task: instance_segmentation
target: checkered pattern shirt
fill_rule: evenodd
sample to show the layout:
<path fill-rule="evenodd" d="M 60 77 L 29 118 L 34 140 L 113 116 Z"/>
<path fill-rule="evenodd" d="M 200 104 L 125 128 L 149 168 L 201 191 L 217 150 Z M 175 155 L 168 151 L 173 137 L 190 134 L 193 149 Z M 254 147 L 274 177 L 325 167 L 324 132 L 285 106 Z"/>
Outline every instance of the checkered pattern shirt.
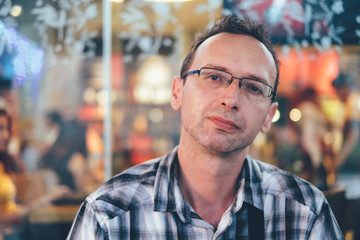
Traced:
<path fill-rule="evenodd" d="M 251 156 L 247 156 L 244 166 L 239 178 L 237 195 L 233 203 L 223 215 L 217 228 L 202 220 L 185 200 L 175 176 L 175 167 L 178 163 L 177 156 L 177 147 L 172 152 L 165 156 L 133 167 L 114 177 L 87 198 L 81 206 L 67 238 L 68 240 L 79 239 L 87 240 L 112 239 L 154 239 L 158 240 L 165 239 L 248 239 L 248 207 L 251 205 L 263 211 L 265 228 L 258 231 L 265 230 L 265 239 L 316 239 L 327 240 L 344 239 L 327 201 L 318 189 L 297 177 L 268 164 L 255 160 Z"/>

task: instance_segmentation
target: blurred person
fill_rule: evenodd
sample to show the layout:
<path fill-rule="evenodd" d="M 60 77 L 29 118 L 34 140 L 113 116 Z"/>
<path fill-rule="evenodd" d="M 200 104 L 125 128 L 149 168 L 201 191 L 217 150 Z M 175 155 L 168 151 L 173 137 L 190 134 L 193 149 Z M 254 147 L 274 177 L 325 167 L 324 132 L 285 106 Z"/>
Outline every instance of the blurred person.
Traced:
<path fill-rule="evenodd" d="M 18 163 L 12 155 L 8 153 L 8 145 L 10 141 L 11 137 L 12 129 L 12 119 L 10 115 L 8 114 L 6 110 L 0 109 L 0 160 L 4 166 L 2 166 L 6 169 L 11 169 L 12 172 L 17 173 L 21 171 L 22 171 L 20 165 L 19 167 Z"/>
<path fill-rule="evenodd" d="M 85 190 L 87 183 L 88 176 L 86 157 L 87 157 L 86 136 L 86 126 L 76 120 L 64 120 L 59 112 L 52 112 L 46 115 L 49 128 L 55 130 L 52 134 L 51 138 L 48 139 L 49 146 L 40 159 L 39 164 L 39 169 L 49 169 L 53 170 L 58 178 L 59 184 L 69 187 L 75 194 Z"/>
<path fill-rule="evenodd" d="M 340 151 L 335 155 L 336 163 L 340 172 L 344 171 L 359 172 L 360 174 L 360 140 L 360 92 L 358 89 L 355 78 L 348 74 L 344 73 L 340 73 L 336 79 L 332 83 L 336 90 L 337 95 L 339 99 L 344 105 L 345 112 L 343 124 L 343 145 Z"/>
<path fill-rule="evenodd" d="M 278 59 L 263 26 L 249 19 L 241 19 L 231 14 L 221 19 L 211 28 L 198 37 L 192 46 L 182 65 L 180 77 L 173 77 L 171 106 L 175 110 L 181 110 L 181 133 L 179 145 L 172 150 L 168 155 L 139 164 L 114 177 L 87 198 L 80 208 L 67 239 L 206 239 L 344 239 L 328 203 L 319 189 L 302 179 L 280 169 L 252 158 L 249 154 L 249 147 L 259 132 L 265 133 L 269 130 L 278 105 L 275 99 L 278 82 Z"/>
<path fill-rule="evenodd" d="M 45 122 L 48 129 L 45 140 L 44 147 L 47 149 L 51 147 L 55 142 L 59 135 L 60 131 L 63 126 L 63 119 L 59 112 L 55 111 L 52 111 L 48 113 L 47 112 Z"/>
<path fill-rule="evenodd" d="M 134 131 L 129 135 L 130 149 L 130 160 L 133 166 L 141 163 L 154 157 L 153 145 L 154 141 L 153 137 L 148 133 L 148 124 L 146 116 L 139 114 L 134 119 L 133 124 Z"/>
<path fill-rule="evenodd" d="M 19 99 L 16 91 L 12 87 L 12 80 L 4 78 L 4 77 L 1 73 L 1 63 L 0 65 L 0 109 L 5 110 L 10 117 L 12 122 L 11 133 L 12 131 L 11 138 L 7 145 L 7 152 L 12 155 L 13 159 L 16 163 L 18 170 L 24 172 L 25 170 L 25 164 L 22 162 L 20 150 L 21 140 L 18 134 L 19 130 L 18 116 L 19 114 Z"/>
<path fill-rule="evenodd" d="M 342 72 L 334 80 L 332 84 L 336 91 L 339 100 L 343 103 L 345 112 L 343 118 L 343 141 L 341 149 L 335 154 L 335 162 L 337 166 L 337 181 L 339 185 L 344 185 L 346 188 L 347 196 L 348 200 L 346 218 L 348 222 L 348 226 L 354 231 L 354 239 L 360 240 L 360 187 L 359 189 L 360 181 L 360 93 L 355 79 L 352 75 Z"/>
<path fill-rule="evenodd" d="M 4 110 L 0 108 L 0 238 L 2 235 L 4 239 L 27 239 L 22 234 L 22 224 L 28 213 L 32 210 L 51 203 L 52 201 L 69 193 L 68 189 L 62 188 L 57 188 L 53 191 L 44 195 L 25 204 L 20 204 L 16 203 L 16 198 L 17 190 L 14 181 L 14 179 L 19 171 L 14 158 L 9 154 L 7 149 L 11 136 L 12 120 L 9 114 Z"/>
<path fill-rule="evenodd" d="M 33 173 L 38 170 L 38 161 L 40 157 L 39 148 L 38 150 L 37 138 L 35 132 L 35 128 L 33 120 L 30 116 L 29 118 L 23 118 L 22 121 L 22 128 L 20 136 L 21 136 L 21 157 L 23 164 L 24 162 L 25 168 L 27 173 Z"/>
<path fill-rule="evenodd" d="M 303 160 L 305 155 L 301 149 L 300 142 L 300 135 L 297 129 L 294 124 L 287 123 L 282 126 L 276 125 L 272 126 L 271 129 L 267 135 L 269 136 L 269 140 L 274 146 L 273 160 L 274 159 L 273 165 L 290 172 L 294 174 L 303 178 L 304 168 Z"/>
<path fill-rule="evenodd" d="M 303 178 L 311 182 L 321 189 L 324 190 L 328 189 L 326 178 L 327 173 L 323 163 L 325 156 L 327 153 L 324 138 L 325 134 L 327 133 L 328 121 L 322 109 L 320 101 L 316 91 L 312 88 L 305 88 L 299 95 L 300 101 L 295 105 L 301 112 L 301 119 L 297 122 L 298 130 L 300 137 L 300 147 L 303 152 Z"/>

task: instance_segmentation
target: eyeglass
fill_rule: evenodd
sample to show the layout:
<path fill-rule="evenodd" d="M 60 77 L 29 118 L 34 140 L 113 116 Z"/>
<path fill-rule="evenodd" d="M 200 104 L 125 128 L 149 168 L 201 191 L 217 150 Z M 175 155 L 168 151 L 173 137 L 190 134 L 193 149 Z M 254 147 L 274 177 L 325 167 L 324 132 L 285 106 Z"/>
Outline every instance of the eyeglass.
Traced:
<path fill-rule="evenodd" d="M 239 79 L 239 87 L 242 94 L 251 100 L 264 100 L 270 98 L 271 96 L 275 97 L 276 93 L 271 86 L 265 83 L 258 80 L 245 77 L 243 78 L 234 77 L 231 73 L 221 70 L 207 67 L 203 67 L 198 70 L 193 70 L 187 73 L 183 77 L 184 80 L 188 75 L 197 74 L 201 83 L 207 86 L 214 88 L 214 89 L 219 88 L 225 88 L 229 86 L 233 81 L 233 79 Z"/>

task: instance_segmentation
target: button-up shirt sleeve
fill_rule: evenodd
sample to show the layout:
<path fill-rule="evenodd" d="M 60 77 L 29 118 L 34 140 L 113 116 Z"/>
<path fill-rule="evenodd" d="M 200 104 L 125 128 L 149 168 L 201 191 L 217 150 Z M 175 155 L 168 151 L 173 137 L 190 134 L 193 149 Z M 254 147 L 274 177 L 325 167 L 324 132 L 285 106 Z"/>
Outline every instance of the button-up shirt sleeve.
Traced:
<path fill-rule="evenodd" d="M 89 204 L 85 201 L 81 206 L 77 214 L 76 219 L 74 222 L 69 235 L 68 234 L 67 240 L 89 240 L 108 239 L 107 234 L 100 226 L 100 224 L 94 211 Z"/>
<path fill-rule="evenodd" d="M 337 223 L 335 222 L 335 218 L 327 202 L 324 202 L 324 203 L 311 231 L 309 238 L 310 239 L 335 240 L 339 240 L 344 239 L 342 234 Z"/>
<path fill-rule="evenodd" d="M 265 233 L 266 239 L 307 239 L 336 240 L 344 238 L 328 203 L 322 192 L 314 186 L 296 176 L 268 164 L 255 160 L 248 156 L 246 164 L 244 164 L 244 170 L 248 171 L 247 177 L 245 183 L 250 182 L 249 187 L 245 187 L 247 202 L 252 203 L 257 207 L 264 210 L 265 224 Z"/>

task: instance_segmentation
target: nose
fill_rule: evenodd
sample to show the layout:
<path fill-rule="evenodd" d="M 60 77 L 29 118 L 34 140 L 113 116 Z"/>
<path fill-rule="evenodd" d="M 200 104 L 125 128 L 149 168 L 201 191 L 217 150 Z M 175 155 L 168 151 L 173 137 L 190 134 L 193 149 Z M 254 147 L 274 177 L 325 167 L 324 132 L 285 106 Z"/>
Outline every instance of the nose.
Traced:
<path fill-rule="evenodd" d="M 229 81 L 228 86 L 224 88 L 222 93 L 221 96 L 221 105 L 231 109 L 235 109 L 236 111 L 239 107 L 240 97 L 239 95 L 240 93 L 239 89 L 239 85 L 237 81 L 233 81 L 237 79 L 234 79 L 234 78 Z"/>

